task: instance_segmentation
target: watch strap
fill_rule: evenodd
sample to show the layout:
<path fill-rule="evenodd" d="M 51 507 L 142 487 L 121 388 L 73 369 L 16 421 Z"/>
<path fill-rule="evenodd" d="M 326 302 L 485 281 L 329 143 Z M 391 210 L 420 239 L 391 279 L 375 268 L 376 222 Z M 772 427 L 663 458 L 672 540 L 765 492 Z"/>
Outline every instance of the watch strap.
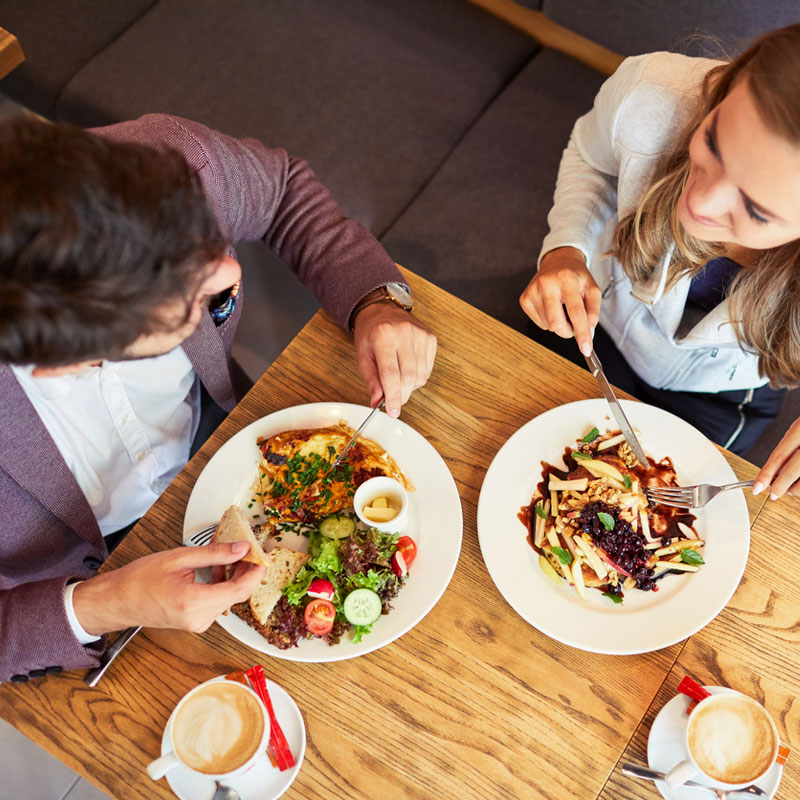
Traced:
<path fill-rule="evenodd" d="M 357 314 L 368 306 L 382 302 L 390 302 L 406 311 L 410 313 L 413 307 L 403 303 L 390 292 L 385 284 L 369 292 L 360 299 L 353 309 L 350 316 L 350 328 L 352 329 Z"/>

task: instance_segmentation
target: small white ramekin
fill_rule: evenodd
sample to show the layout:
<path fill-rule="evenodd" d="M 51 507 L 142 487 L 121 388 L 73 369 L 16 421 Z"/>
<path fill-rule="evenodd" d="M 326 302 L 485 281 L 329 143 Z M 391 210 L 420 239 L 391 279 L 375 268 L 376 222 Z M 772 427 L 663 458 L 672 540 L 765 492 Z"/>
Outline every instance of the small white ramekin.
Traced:
<path fill-rule="evenodd" d="M 392 478 L 380 476 L 369 479 L 359 486 L 354 495 L 353 501 L 355 513 L 364 524 L 385 533 L 396 533 L 402 530 L 407 520 L 409 499 L 408 493 L 400 483 Z M 374 499 L 380 497 L 386 497 L 390 504 L 400 509 L 395 519 L 384 522 L 376 522 L 369 519 L 363 514 L 362 508 L 370 505 Z"/>

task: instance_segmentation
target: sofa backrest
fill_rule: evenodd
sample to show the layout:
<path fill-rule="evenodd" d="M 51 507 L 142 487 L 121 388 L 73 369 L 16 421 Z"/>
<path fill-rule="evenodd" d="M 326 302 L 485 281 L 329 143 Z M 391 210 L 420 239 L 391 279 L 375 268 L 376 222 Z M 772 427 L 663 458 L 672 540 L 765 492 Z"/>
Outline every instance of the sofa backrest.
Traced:
<path fill-rule="evenodd" d="M 800 4 L 795 0 L 543 0 L 542 11 L 553 21 L 625 56 L 661 50 L 669 50 L 692 55 L 720 56 L 720 44 L 726 52 L 735 52 L 760 33 L 800 21 Z"/>
<path fill-rule="evenodd" d="M 0 0 L 0 24 L 17 38 L 27 59 L 3 80 L 1 92 L 45 116 L 54 117 L 54 106 L 60 92 L 74 74 L 155 4 L 156 0 L 60 0 L 56 2 L 32 2 L 28 0 Z"/>

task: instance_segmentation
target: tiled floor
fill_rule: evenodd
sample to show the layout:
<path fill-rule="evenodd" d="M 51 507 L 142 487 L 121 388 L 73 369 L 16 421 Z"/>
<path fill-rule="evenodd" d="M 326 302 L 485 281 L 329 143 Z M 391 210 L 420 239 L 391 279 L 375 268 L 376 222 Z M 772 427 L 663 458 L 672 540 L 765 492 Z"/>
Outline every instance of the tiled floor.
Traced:
<path fill-rule="evenodd" d="M 1 800 L 17 800 L 22 797 L 37 800 L 105 800 L 108 796 L 77 775 L 65 765 L 32 742 L 5 721 L 0 720 L 0 773 L 3 777 L 0 792 Z"/>

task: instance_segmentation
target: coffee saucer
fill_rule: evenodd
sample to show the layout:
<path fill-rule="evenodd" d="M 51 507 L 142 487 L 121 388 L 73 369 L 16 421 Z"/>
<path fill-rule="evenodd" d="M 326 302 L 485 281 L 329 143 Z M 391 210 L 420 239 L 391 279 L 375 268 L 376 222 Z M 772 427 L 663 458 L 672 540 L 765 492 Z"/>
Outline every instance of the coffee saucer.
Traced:
<path fill-rule="evenodd" d="M 668 772 L 674 766 L 688 757 L 684 742 L 685 730 L 688 719 L 685 712 L 692 700 L 686 696 L 679 694 L 666 703 L 653 722 L 648 739 L 648 763 L 651 768 L 663 772 Z M 699 800 L 700 794 L 696 789 L 680 786 L 671 789 L 664 781 L 655 781 L 655 786 L 665 800 Z M 776 763 L 756 784 L 772 798 L 779 785 L 783 770 L 782 766 Z M 712 694 L 730 693 L 734 691 L 726 687 L 704 686 Z M 699 776 L 693 779 L 698 783 L 712 787 L 720 787 L 717 782 Z"/>
<path fill-rule="evenodd" d="M 276 800 L 287 790 L 298 774 L 304 757 L 306 742 L 305 728 L 302 716 L 295 702 L 286 691 L 268 679 L 267 686 L 276 716 L 284 733 L 296 762 L 294 767 L 282 772 L 272 766 L 265 752 L 248 771 L 225 783 L 238 792 L 242 800 Z M 198 775 L 179 764 L 165 774 L 166 779 L 174 794 L 181 800 L 210 800 L 215 792 L 215 782 L 211 779 Z M 169 734 L 174 714 L 168 720 L 162 739 L 161 755 L 169 751 Z M 223 675 L 204 683 L 226 680 Z"/>

